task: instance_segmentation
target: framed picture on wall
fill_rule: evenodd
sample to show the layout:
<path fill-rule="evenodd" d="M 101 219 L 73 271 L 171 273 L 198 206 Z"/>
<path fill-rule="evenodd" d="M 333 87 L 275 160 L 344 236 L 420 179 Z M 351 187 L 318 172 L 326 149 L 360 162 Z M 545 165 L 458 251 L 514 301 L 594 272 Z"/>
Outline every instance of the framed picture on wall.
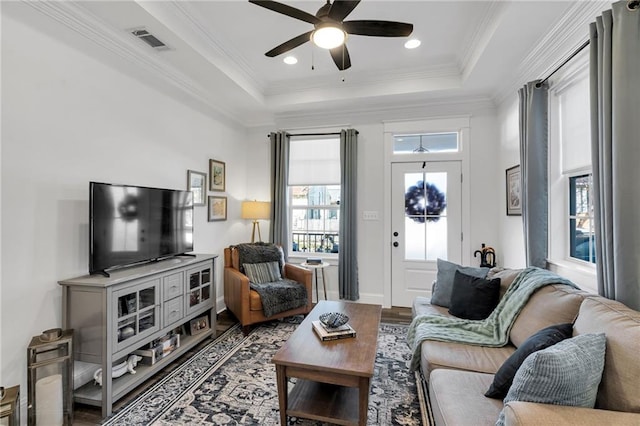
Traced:
<path fill-rule="evenodd" d="M 188 170 L 187 185 L 187 190 L 193 192 L 193 202 L 194 206 L 204 206 L 206 203 L 206 174 L 201 172 L 197 172 L 192 170 Z"/>
<path fill-rule="evenodd" d="M 521 171 L 520 164 L 506 169 L 506 196 L 507 216 L 517 216 L 522 215 L 521 186 Z"/>
<path fill-rule="evenodd" d="M 227 196 L 208 196 L 208 221 L 220 221 L 227 220 Z"/>
<path fill-rule="evenodd" d="M 209 164 L 209 189 L 212 191 L 225 191 L 226 178 L 225 175 L 225 163 L 220 161 L 210 159 Z"/>

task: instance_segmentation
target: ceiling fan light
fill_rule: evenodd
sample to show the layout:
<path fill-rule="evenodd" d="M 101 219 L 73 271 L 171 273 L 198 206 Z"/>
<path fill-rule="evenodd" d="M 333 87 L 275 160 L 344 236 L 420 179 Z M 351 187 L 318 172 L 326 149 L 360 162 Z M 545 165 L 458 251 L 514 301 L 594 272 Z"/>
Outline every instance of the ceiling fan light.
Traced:
<path fill-rule="evenodd" d="M 332 49 L 342 45 L 345 41 L 346 37 L 346 33 L 342 30 L 336 27 L 330 26 L 326 26 L 318 29 L 313 32 L 311 38 L 315 45 L 321 48 L 326 49 Z"/>

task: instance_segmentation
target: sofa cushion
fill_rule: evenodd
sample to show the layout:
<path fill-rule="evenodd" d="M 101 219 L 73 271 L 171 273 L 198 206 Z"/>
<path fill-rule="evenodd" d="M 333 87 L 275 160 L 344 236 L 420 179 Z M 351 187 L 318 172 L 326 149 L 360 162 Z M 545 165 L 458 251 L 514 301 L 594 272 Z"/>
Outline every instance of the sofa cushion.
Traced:
<path fill-rule="evenodd" d="M 511 341 L 517 348 L 521 345 L 532 335 L 536 332 L 544 328 L 554 324 L 574 322 L 581 303 L 587 293 L 581 290 L 562 284 L 552 284 L 541 288 L 532 295 L 514 322 L 509 335 Z"/>
<path fill-rule="evenodd" d="M 503 405 L 501 401 L 484 397 L 483 392 L 490 384 L 493 376 L 489 374 L 440 369 L 432 372 L 429 381 L 429 398 L 434 419 L 436 425 L 474 426 L 481 425 L 493 425 L 498 417 Z"/>
<path fill-rule="evenodd" d="M 573 328 L 571 323 L 567 323 L 550 326 L 539 331 L 526 340 L 505 362 L 498 370 L 490 387 L 485 394 L 486 397 L 504 399 L 513 381 L 514 376 L 521 365 L 528 356 L 533 353 L 546 348 L 572 336 L 572 332 Z"/>
<path fill-rule="evenodd" d="M 455 276 L 455 272 L 458 270 L 466 274 L 482 278 L 485 278 L 490 268 L 482 267 L 475 267 L 463 266 L 438 258 L 437 261 L 437 272 L 436 281 L 433 286 L 432 292 L 431 303 L 439 306 L 450 307 L 451 297 Z"/>
<path fill-rule="evenodd" d="M 515 279 L 522 271 L 522 269 L 507 269 L 500 267 L 492 267 L 487 274 L 486 279 L 500 278 L 500 299 L 503 297 L 509 287 Z"/>
<path fill-rule="evenodd" d="M 604 367 L 606 342 L 605 333 L 594 334 L 590 333 L 577 336 L 560 342 L 552 346 L 532 354 L 525 360 L 515 376 L 504 402 L 517 401 L 524 401 L 593 408 L 596 400 L 596 396 Z M 504 425 L 504 413 L 501 413 L 497 425 Z"/>
<path fill-rule="evenodd" d="M 448 312 L 447 308 L 436 305 L 430 304 L 430 299 L 426 297 L 419 296 L 414 299 L 412 306 L 412 318 L 421 315 L 436 315 L 451 316 Z"/>
<path fill-rule="evenodd" d="M 243 264 L 243 267 L 250 282 L 259 284 L 260 283 L 266 283 L 278 281 L 282 278 L 279 264 L 276 260 L 272 262 L 264 262 L 251 264 L 247 263 Z"/>
<path fill-rule="evenodd" d="M 621 303 L 598 296 L 592 296 L 585 299 L 580 308 L 579 314 L 574 325 L 574 335 L 602 332 L 606 334 L 607 342 L 604 371 L 595 407 L 610 410 L 640 413 L 640 386 L 638 380 L 640 376 L 640 364 L 638 355 L 640 351 L 640 312 L 631 309 Z"/>
<path fill-rule="evenodd" d="M 474 320 L 481 320 L 487 318 L 495 308 L 499 302 L 500 282 L 499 278 L 490 280 L 465 274 L 456 269 L 452 292 L 449 313 L 459 318 Z"/>
<path fill-rule="evenodd" d="M 425 377 L 429 377 L 430 373 L 436 369 L 453 369 L 470 371 L 494 374 L 515 350 L 515 347 L 508 345 L 501 347 L 489 347 L 470 345 L 459 343 L 427 340 L 421 343 L 421 355 L 420 366 Z M 484 393 L 488 387 L 483 390 Z"/>

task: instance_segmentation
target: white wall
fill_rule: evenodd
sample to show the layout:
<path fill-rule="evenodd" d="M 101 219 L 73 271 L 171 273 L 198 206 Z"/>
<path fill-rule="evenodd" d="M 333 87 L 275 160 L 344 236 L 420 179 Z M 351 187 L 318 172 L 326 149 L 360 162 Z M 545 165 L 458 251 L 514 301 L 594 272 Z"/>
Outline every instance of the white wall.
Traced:
<path fill-rule="evenodd" d="M 384 192 L 390 186 L 384 180 L 384 118 L 355 115 L 340 117 L 359 132 L 358 141 L 358 265 L 360 289 L 360 302 L 384 304 L 385 286 L 385 263 L 391 263 L 384 255 L 384 221 L 389 220 L 389 209 L 384 206 Z M 469 144 L 470 155 L 469 176 L 464 177 L 470 181 L 470 233 L 469 237 L 471 251 L 466 256 L 474 266 L 479 263 L 479 258 L 473 259 L 473 251 L 480 248 L 481 242 L 494 247 L 499 254 L 504 251 L 498 233 L 500 216 L 504 214 L 504 189 L 501 189 L 503 172 L 500 165 L 498 140 L 499 136 L 495 110 L 489 107 L 479 109 L 468 105 L 459 105 L 444 111 L 442 107 L 431 109 L 420 109 L 403 115 L 403 119 L 427 119 L 431 117 L 442 117 L 443 113 L 451 115 L 471 114 Z M 252 146 L 248 153 L 248 184 L 247 193 L 250 198 L 269 199 L 270 170 L 268 132 L 283 129 L 296 133 L 336 131 L 341 127 L 321 127 L 322 117 L 278 123 L 278 127 L 254 129 L 250 131 L 247 138 Z M 330 299 L 338 300 L 338 269 L 334 262 L 327 272 L 327 285 Z M 369 221 L 362 220 L 362 211 L 377 211 L 379 220 Z M 399 118 L 389 114 L 390 120 Z M 266 225 L 263 229 L 263 239 L 265 235 Z"/>
<path fill-rule="evenodd" d="M 224 222 L 206 222 L 206 207 L 195 207 L 195 252 L 222 254 L 222 248 L 248 235 L 248 225 L 239 219 L 240 203 L 246 193 L 245 132 L 210 118 L 149 88 L 143 84 L 3 14 L 2 19 L 2 191 L 1 350 L 2 358 L 0 382 L 5 386 L 20 384 L 26 400 L 26 349 L 31 337 L 47 329 L 61 326 L 61 288 L 56 281 L 88 273 L 88 184 L 90 180 L 168 188 L 186 189 L 187 169 L 208 172 L 208 160 L 212 158 L 226 162 L 228 207 L 228 220 Z M 222 261 L 221 256 L 216 263 L 218 300 L 222 298 Z"/>
<path fill-rule="evenodd" d="M 502 251 L 497 255 L 502 266 L 513 268 L 526 267 L 523 226 L 521 216 L 506 216 L 506 193 L 505 172 L 507 168 L 520 164 L 519 151 L 519 114 L 517 92 L 513 97 L 504 103 L 498 114 L 499 128 L 500 175 L 501 179 L 499 185 L 503 207 L 500 212 L 499 229 L 499 238 Z"/>

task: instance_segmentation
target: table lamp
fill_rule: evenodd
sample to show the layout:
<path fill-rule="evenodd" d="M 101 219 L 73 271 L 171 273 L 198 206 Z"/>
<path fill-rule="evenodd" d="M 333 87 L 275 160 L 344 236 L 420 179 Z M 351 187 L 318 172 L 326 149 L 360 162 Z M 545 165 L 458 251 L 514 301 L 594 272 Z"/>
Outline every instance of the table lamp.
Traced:
<path fill-rule="evenodd" d="M 254 201 L 243 201 L 241 208 L 241 217 L 244 219 L 248 219 L 253 220 L 253 228 L 252 232 L 251 243 L 255 243 L 255 237 L 256 229 L 257 227 L 259 241 L 261 242 L 261 234 L 258 220 L 263 220 L 270 219 L 270 202 Z"/>

